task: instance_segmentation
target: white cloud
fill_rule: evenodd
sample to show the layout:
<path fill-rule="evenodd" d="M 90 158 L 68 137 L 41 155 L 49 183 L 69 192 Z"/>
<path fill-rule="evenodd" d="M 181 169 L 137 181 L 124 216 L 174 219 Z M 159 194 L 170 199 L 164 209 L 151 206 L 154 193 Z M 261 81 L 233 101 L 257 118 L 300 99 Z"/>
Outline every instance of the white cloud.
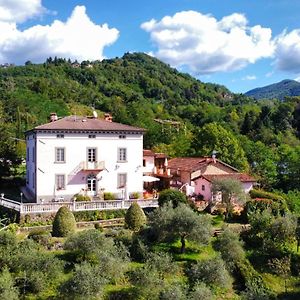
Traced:
<path fill-rule="evenodd" d="M 248 75 L 244 77 L 243 76 L 242 80 L 255 80 L 258 78 L 254 75 Z"/>
<path fill-rule="evenodd" d="M 300 29 L 296 29 L 288 33 L 285 31 L 280 35 L 276 39 L 276 46 L 277 44 L 275 55 L 276 56 L 275 63 L 276 68 L 280 70 L 287 71 L 294 73 L 300 73 Z"/>
<path fill-rule="evenodd" d="M 44 26 L 38 25 L 29 28 L 23 31 L 18 30 L 15 23 L 0 22 L 0 63 L 7 62 L 13 62 L 19 64 L 29 60 L 33 62 L 41 62 L 50 56 L 56 56 L 80 60 L 89 60 L 102 59 L 104 47 L 110 45 L 116 41 L 119 35 L 118 29 L 113 28 L 109 28 L 107 24 L 100 25 L 94 24 L 86 14 L 86 10 L 84 6 L 78 6 L 73 10 L 72 14 L 65 23 L 56 19 L 51 25 Z"/>
<path fill-rule="evenodd" d="M 252 27 L 247 27 L 247 20 L 244 15 L 236 13 L 226 16 L 219 21 L 211 15 L 204 15 L 195 11 L 185 11 L 174 14 L 174 16 L 167 16 L 159 21 L 153 19 L 142 24 L 141 28 L 150 33 L 151 39 L 158 49 L 153 55 L 172 65 L 178 67 L 185 65 L 193 72 L 199 74 L 206 74 L 224 71 L 232 71 L 240 69 L 251 63 L 255 63 L 258 59 L 271 56 L 274 51 L 274 45 L 271 38 L 271 29 L 262 27 L 259 25 Z"/>
<path fill-rule="evenodd" d="M 23 22 L 30 18 L 40 15 L 46 11 L 46 10 L 42 5 L 41 0 L 0 0 L 0 21 L 5 22 L 11 22 L 16 23 Z"/>

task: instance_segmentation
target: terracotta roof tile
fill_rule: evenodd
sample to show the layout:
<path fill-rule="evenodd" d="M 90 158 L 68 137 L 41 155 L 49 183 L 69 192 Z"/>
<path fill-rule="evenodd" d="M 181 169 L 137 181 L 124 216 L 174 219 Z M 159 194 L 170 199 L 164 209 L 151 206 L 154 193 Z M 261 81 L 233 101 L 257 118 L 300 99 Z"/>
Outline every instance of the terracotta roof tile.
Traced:
<path fill-rule="evenodd" d="M 191 172 L 198 170 L 208 165 L 213 163 L 225 166 L 231 169 L 233 173 L 234 172 L 238 172 L 238 170 L 231 166 L 217 159 L 213 159 L 212 157 L 184 157 L 180 158 L 174 158 L 170 160 L 169 161 L 168 166 L 170 169 L 186 171 Z"/>
<path fill-rule="evenodd" d="M 224 174 L 206 175 L 201 175 L 200 177 L 204 178 L 209 181 L 211 182 L 214 180 L 230 179 L 234 179 L 238 180 L 242 182 L 256 182 L 256 180 L 251 176 L 247 174 L 243 173 L 234 173 L 230 174 Z"/>
<path fill-rule="evenodd" d="M 144 132 L 144 129 L 123 124 L 114 122 L 111 122 L 99 119 L 83 117 L 79 116 L 68 116 L 53 122 L 47 123 L 36 127 L 32 130 L 77 130 L 98 131 L 96 130 L 103 131 L 125 131 Z"/>
<path fill-rule="evenodd" d="M 200 157 L 195 158 L 195 157 L 181 157 L 177 158 L 169 159 L 168 166 L 171 169 L 179 169 L 185 171 L 190 171 L 190 172 L 196 169 L 199 164 L 200 163 L 206 160 L 206 158 Z"/>
<path fill-rule="evenodd" d="M 150 150 L 144 149 L 143 152 L 143 156 L 153 156 L 154 158 L 155 154 L 152 150 Z"/>

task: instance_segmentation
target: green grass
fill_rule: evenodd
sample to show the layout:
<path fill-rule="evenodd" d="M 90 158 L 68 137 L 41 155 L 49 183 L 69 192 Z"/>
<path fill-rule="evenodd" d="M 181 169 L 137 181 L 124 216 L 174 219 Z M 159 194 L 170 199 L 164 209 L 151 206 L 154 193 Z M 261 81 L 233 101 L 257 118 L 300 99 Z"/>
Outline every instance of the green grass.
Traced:
<path fill-rule="evenodd" d="M 287 278 L 286 282 L 287 286 L 287 294 L 285 291 L 285 287 L 284 278 L 268 273 L 261 273 L 262 278 L 263 277 L 264 281 L 268 287 L 278 295 L 278 299 L 283 299 L 290 300 L 295 299 L 300 299 L 300 278 L 291 276 Z"/>
<path fill-rule="evenodd" d="M 211 243 L 207 245 L 201 245 L 191 242 L 187 241 L 186 244 L 186 250 L 184 253 L 180 253 L 180 251 L 181 245 L 180 240 L 178 240 L 171 243 L 158 243 L 160 244 L 154 246 L 154 251 L 167 252 L 172 255 L 175 261 L 194 261 L 211 258 L 216 256 L 217 254 L 214 250 Z"/>
<path fill-rule="evenodd" d="M 214 215 L 216 216 L 211 216 L 212 219 L 211 222 L 214 228 L 221 228 L 224 224 L 225 223 L 224 220 L 224 216 L 220 215 Z"/>

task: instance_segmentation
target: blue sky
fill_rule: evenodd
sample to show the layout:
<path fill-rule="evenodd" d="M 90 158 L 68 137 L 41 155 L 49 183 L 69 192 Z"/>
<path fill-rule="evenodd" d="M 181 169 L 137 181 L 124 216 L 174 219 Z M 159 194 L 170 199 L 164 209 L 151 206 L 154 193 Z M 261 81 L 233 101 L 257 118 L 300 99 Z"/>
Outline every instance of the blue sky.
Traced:
<path fill-rule="evenodd" d="M 69 57 L 74 60 L 91 60 L 120 57 L 126 52 L 146 52 L 183 71 L 191 74 L 202 81 L 222 84 L 235 92 L 244 92 L 253 88 L 273 83 L 287 78 L 300 80 L 300 0 L 155 0 L 151 1 L 141 0 L 89 0 L 85 1 L 67 0 L 0 0 L 0 63 L 24 64 L 27 60 L 37 63 L 43 62 L 49 56 Z"/>

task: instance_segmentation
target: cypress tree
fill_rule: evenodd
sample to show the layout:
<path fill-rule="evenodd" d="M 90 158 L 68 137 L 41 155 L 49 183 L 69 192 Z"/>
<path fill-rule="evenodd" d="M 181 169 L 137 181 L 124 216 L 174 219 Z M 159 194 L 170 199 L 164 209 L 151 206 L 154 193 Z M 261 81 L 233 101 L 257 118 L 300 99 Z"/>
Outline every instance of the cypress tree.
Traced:
<path fill-rule="evenodd" d="M 76 227 L 76 222 L 73 213 L 66 207 L 61 207 L 57 212 L 54 219 L 53 223 L 52 236 L 59 237 L 65 237 L 74 232 Z"/>
<path fill-rule="evenodd" d="M 143 211 L 137 202 L 133 202 L 127 211 L 125 217 L 125 227 L 134 231 L 138 231 L 146 222 L 146 217 Z"/>

